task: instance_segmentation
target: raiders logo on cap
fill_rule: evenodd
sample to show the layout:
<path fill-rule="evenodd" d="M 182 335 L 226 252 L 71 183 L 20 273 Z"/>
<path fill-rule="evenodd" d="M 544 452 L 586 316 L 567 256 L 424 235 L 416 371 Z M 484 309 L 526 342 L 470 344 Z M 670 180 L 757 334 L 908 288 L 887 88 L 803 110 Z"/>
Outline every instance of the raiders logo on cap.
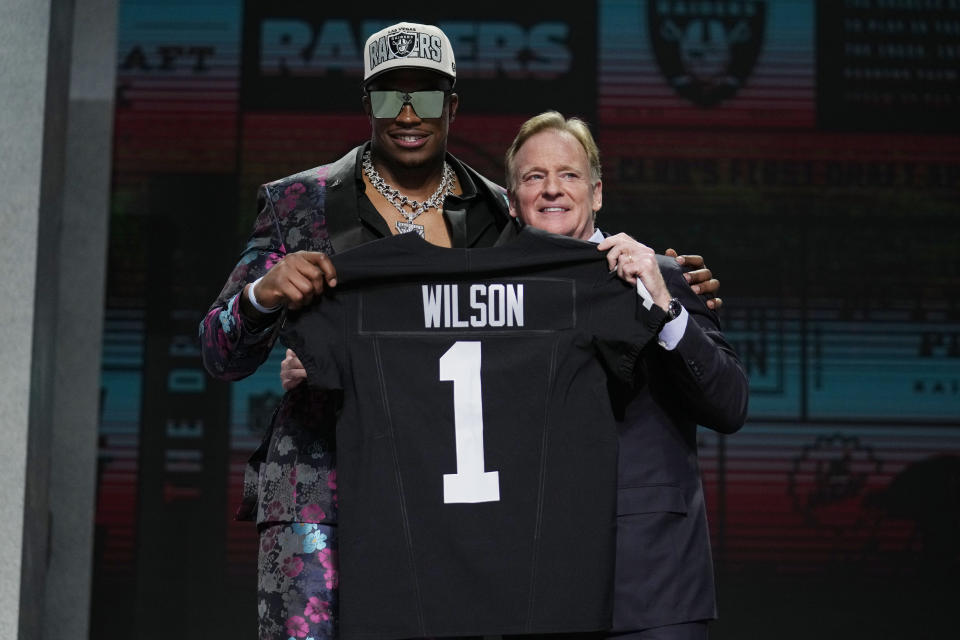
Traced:
<path fill-rule="evenodd" d="M 444 32 L 435 26 L 412 23 L 398 23 L 373 34 L 367 39 L 364 51 L 364 84 L 385 72 L 396 69 L 414 68 L 436 72 L 456 81 L 456 67 L 451 45 Z"/>
<path fill-rule="evenodd" d="M 395 57 L 399 58 L 408 56 L 412 52 L 416 37 L 416 33 L 402 31 L 388 37 L 389 46 Z"/>

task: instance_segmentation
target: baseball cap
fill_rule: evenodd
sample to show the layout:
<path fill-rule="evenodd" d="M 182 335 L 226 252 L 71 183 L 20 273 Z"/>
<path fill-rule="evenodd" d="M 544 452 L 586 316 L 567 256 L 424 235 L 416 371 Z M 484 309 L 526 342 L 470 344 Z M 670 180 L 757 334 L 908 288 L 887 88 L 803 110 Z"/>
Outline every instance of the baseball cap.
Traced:
<path fill-rule="evenodd" d="M 402 22 L 388 27 L 375 33 L 368 38 L 364 50 L 364 85 L 387 71 L 408 68 L 430 70 L 456 80 L 456 66 L 452 47 L 446 35 L 436 26 Z"/>

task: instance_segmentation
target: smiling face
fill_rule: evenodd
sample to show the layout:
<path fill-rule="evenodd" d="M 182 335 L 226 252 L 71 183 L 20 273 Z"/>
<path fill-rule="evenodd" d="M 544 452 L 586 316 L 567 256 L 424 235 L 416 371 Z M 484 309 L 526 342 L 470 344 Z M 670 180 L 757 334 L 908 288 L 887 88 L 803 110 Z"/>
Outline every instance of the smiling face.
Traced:
<path fill-rule="evenodd" d="M 371 122 L 373 154 L 376 162 L 387 166 L 393 172 L 416 169 L 440 168 L 445 154 L 449 124 L 453 121 L 458 104 L 458 97 L 453 92 L 446 97 L 442 114 L 437 118 L 421 118 L 410 104 L 403 105 L 398 114 L 391 118 L 377 118 L 373 116 L 369 96 L 363 96 L 363 107 Z M 429 71 L 403 69 L 385 73 L 374 80 L 367 86 L 367 90 L 385 90 L 411 93 L 418 91 L 451 89 L 449 79 Z"/>
<path fill-rule="evenodd" d="M 526 224 L 549 232 L 585 240 L 594 234 L 594 214 L 602 206 L 602 183 L 598 180 L 593 183 L 587 154 L 580 142 L 570 133 L 555 129 L 546 129 L 527 138 L 514 157 L 514 189 L 509 194 L 511 216 L 519 217 Z"/>

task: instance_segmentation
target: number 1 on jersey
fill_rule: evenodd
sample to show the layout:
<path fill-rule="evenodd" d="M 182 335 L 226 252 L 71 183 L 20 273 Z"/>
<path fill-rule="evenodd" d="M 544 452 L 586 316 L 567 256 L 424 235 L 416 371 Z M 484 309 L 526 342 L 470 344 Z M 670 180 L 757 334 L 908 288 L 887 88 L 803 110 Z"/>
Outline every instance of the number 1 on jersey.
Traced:
<path fill-rule="evenodd" d="M 472 503 L 500 501 L 498 471 L 484 472 L 484 453 L 481 373 L 481 342 L 457 341 L 439 360 L 439 380 L 453 382 L 454 396 L 454 418 L 457 473 L 444 475 L 444 503 Z"/>

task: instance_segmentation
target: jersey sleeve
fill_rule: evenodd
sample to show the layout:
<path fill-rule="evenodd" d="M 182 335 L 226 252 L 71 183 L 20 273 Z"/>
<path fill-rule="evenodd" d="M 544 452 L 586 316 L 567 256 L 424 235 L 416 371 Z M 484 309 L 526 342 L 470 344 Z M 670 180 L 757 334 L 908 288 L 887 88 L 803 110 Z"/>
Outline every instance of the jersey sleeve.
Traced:
<path fill-rule="evenodd" d="M 308 384 L 315 388 L 326 389 L 343 389 L 343 377 L 342 372 L 345 365 L 345 352 L 348 338 L 346 334 L 344 316 L 346 305 L 345 296 L 334 292 L 325 292 L 320 298 L 308 307 L 298 312 L 288 312 L 287 319 L 280 333 L 280 341 L 295 352 L 306 369 Z"/>
<path fill-rule="evenodd" d="M 590 324 L 596 350 L 605 368 L 622 382 L 629 383 L 633 380 L 641 352 L 656 337 L 666 318 L 666 312 L 656 305 L 645 307 L 643 301 L 634 288 L 624 283 L 612 273 L 611 278 L 595 288 L 590 297 Z"/>

